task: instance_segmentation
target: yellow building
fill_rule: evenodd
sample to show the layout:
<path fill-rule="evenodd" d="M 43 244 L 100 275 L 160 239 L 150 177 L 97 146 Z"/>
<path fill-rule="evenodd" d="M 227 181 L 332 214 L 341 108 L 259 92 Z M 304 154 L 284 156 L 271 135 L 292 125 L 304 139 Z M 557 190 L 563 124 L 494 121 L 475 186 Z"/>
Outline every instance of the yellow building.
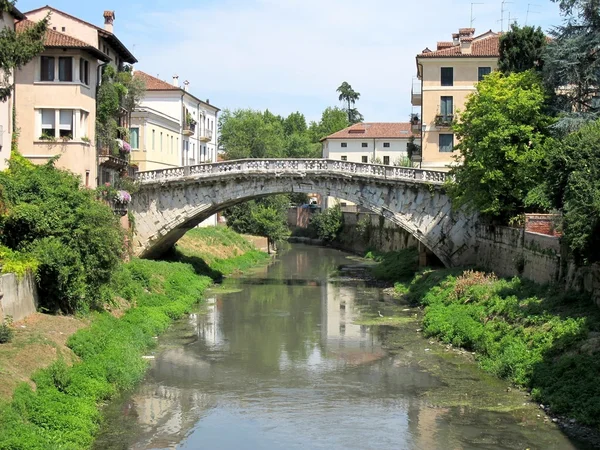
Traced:
<path fill-rule="evenodd" d="M 95 188 L 98 183 L 111 182 L 116 172 L 127 167 L 127 161 L 111 156 L 99 157 L 95 144 L 96 98 L 100 67 L 108 63 L 119 70 L 125 62 L 131 64 L 138 62 L 112 32 L 113 28 L 114 12 L 104 11 L 105 29 L 100 28 L 54 8 L 47 6 L 23 14 L 28 19 L 17 23 L 17 31 L 25 29 L 50 14 L 43 53 L 15 72 L 15 92 L 16 128 L 19 132 L 19 149 L 23 156 L 37 164 L 42 164 L 56 156 L 60 156 L 56 164 L 80 176 L 84 186 Z"/>
<path fill-rule="evenodd" d="M 422 131 L 421 154 L 413 154 L 413 161 L 419 167 L 446 171 L 451 165 L 456 164 L 454 147 L 457 143 L 451 127 L 457 113 L 463 108 L 468 96 L 475 91 L 475 86 L 484 76 L 497 68 L 499 55 L 499 34 L 490 31 L 475 37 L 475 28 L 461 28 L 459 32 L 452 35 L 453 40 L 449 42 L 438 42 L 436 51 L 432 51 L 427 48 L 416 57 L 417 65 L 417 75 L 421 85 L 413 86 L 411 99 L 413 106 L 421 106 Z"/>

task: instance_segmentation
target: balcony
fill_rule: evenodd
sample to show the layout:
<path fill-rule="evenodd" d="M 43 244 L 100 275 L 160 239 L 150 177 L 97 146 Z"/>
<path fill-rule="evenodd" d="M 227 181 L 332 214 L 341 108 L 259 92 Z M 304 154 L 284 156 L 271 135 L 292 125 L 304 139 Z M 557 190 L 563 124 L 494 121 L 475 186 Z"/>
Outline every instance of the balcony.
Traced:
<path fill-rule="evenodd" d="M 183 129 L 183 135 L 189 137 L 195 134 L 196 124 L 195 122 L 187 122 L 187 120 L 184 124 Z"/>
<path fill-rule="evenodd" d="M 436 114 L 434 123 L 437 128 L 450 128 L 453 126 L 454 120 L 454 115 L 450 114 L 448 115 L 437 115 Z"/>
<path fill-rule="evenodd" d="M 421 81 L 419 80 L 413 80 L 411 94 L 411 100 L 412 106 L 421 106 L 422 104 L 422 88 Z"/>
<path fill-rule="evenodd" d="M 411 127 L 413 134 L 420 134 L 422 129 L 422 123 L 418 114 L 413 114 L 410 119 Z"/>
<path fill-rule="evenodd" d="M 106 148 L 101 148 L 98 152 L 98 161 L 99 165 L 103 166 L 110 169 L 117 170 L 121 170 L 127 168 L 129 163 L 121 154 L 117 155 L 111 154 L 110 149 Z"/>
<path fill-rule="evenodd" d="M 212 139 L 213 135 L 213 131 L 209 129 L 206 129 L 200 133 L 199 140 L 203 142 L 210 142 Z"/>

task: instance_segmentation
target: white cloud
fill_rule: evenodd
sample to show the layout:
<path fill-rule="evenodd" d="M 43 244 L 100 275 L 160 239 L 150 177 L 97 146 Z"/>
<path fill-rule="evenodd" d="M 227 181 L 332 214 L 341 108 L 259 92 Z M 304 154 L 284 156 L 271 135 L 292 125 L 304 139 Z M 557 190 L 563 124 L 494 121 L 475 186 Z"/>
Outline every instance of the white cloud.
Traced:
<path fill-rule="evenodd" d="M 138 16 L 135 27 L 128 30 L 128 42 L 136 42 L 136 55 L 140 61 L 139 68 L 168 80 L 175 72 L 191 82 L 191 91 L 201 97 L 210 97 L 212 102 L 221 107 L 252 107 L 258 109 L 269 108 L 282 115 L 299 109 L 310 119 L 317 119 L 324 107 L 337 103 L 336 87 L 343 81 L 348 81 L 362 95 L 357 108 L 371 121 L 405 121 L 411 110 L 410 101 L 411 80 L 415 73 L 415 55 L 426 47 L 434 48 L 438 40 L 450 40 L 450 34 L 470 23 L 470 0 L 451 1 L 429 0 L 414 1 L 390 0 L 253 0 L 217 2 L 174 9 L 170 12 L 149 12 Z M 481 32 L 499 28 L 500 2 L 475 5 L 476 28 Z M 545 20 L 556 19 L 557 7 L 546 0 L 540 9 Z M 517 4 L 513 9 L 512 17 L 525 14 L 528 5 Z M 531 14 L 530 23 L 542 16 Z"/>

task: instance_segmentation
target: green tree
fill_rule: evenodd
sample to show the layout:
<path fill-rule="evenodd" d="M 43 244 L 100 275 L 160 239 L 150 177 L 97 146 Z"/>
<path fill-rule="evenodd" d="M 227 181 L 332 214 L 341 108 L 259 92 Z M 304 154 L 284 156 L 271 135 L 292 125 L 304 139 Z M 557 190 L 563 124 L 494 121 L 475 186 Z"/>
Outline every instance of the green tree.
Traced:
<path fill-rule="evenodd" d="M 540 27 L 536 27 L 528 26 L 520 27 L 516 24 L 512 24 L 510 31 L 501 35 L 499 42 L 499 49 L 500 55 L 498 63 L 499 70 L 505 74 L 516 72 L 523 72 L 532 69 L 541 70 L 543 66 L 542 55 L 547 43 L 546 37 Z"/>
<path fill-rule="evenodd" d="M 554 105 L 557 111 L 562 114 L 557 126 L 562 131 L 571 131 L 575 130 L 587 122 L 600 118 L 600 54 L 598 50 L 600 46 L 600 8 L 597 0 L 552 0 L 558 3 L 565 18 L 565 23 L 551 31 L 552 40 L 547 46 L 544 56 L 544 79 L 551 92 L 556 93 L 554 100 Z"/>
<path fill-rule="evenodd" d="M 336 239 L 344 224 L 343 215 L 339 203 L 334 206 L 334 207 L 326 209 L 325 211 L 315 214 L 311 219 L 310 226 L 314 228 L 319 239 L 321 239 L 326 242 L 330 242 Z"/>
<path fill-rule="evenodd" d="M 456 148 L 460 151 L 461 164 L 450 170 L 455 180 L 449 184 L 449 192 L 456 206 L 466 206 L 492 218 L 505 221 L 525 210 L 525 199 L 529 192 L 543 180 L 542 163 L 544 156 L 543 147 L 553 121 L 544 111 L 546 95 L 539 77 L 531 71 L 506 75 L 499 72 L 492 73 L 477 85 L 475 93 L 469 97 L 454 129 L 460 141 Z"/>
<path fill-rule="evenodd" d="M 305 117 L 302 113 L 298 112 L 291 113 L 283 122 L 284 131 L 287 136 L 294 134 L 305 134 L 308 128 Z"/>
<path fill-rule="evenodd" d="M 356 102 L 360 97 L 360 93 L 355 91 L 352 87 L 348 82 L 344 81 L 336 90 L 339 94 L 339 101 L 346 103 L 346 113 L 348 117 L 348 121 L 352 124 L 357 123 L 363 120 L 363 117 L 354 106 Z"/>
<path fill-rule="evenodd" d="M 15 70 L 21 68 L 44 50 L 44 39 L 47 28 L 48 20 L 48 16 L 46 18 L 36 23 L 26 23 L 23 30 L 18 33 L 10 27 L 3 27 L 0 33 L 0 102 L 4 102 L 11 96 L 13 88 L 11 77 Z M 14 9 L 14 2 L 7 0 L 0 0 L 0 13 L 7 12 L 12 12 Z"/>
<path fill-rule="evenodd" d="M 323 112 L 319 122 L 311 122 L 308 132 L 311 140 L 313 143 L 317 143 L 322 139 L 336 132 L 348 127 L 350 124 L 347 113 L 342 109 L 335 107 L 328 107 Z"/>
<path fill-rule="evenodd" d="M 230 160 L 248 158 L 272 158 L 283 157 L 285 153 L 285 136 L 282 121 L 268 111 L 264 113 L 248 109 L 241 109 L 233 111 L 225 110 L 220 117 L 219 121 L 220 133 L 220 143 L 225 151 L 225 157 Z"/>
<path fill-rule="evenodd" d="M 276 207 L 265 204 L 258 204 L 255 208 L 251 210 L 252 218 L 256 225 L 256 234 L 267 237 L 268 243 L 268 251 L 270 253 L 275 244 L 290 235 L 290 231 L 287 225 L 287 215 L 282 215 L 280 210 Z M 287 207 L 285 212 L 287 213 Z"/>

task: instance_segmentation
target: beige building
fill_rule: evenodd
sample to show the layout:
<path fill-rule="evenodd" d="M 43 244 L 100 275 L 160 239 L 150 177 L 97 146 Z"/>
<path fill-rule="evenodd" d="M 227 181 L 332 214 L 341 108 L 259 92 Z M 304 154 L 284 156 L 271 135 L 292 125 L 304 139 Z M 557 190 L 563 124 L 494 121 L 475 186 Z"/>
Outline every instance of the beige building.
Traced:
<path fill-rule="evenodd" d="M 95 188 L 99 181 L 98 162 L 101 170 L 117 170 L 112 157 L 99 160 L 95 143 L 96 97 L 99 74 L 103 65 L 110 64 L 120 70 L 125 62 L 131 64 L 138 62 L 113 33 L 114 12 L 104 12 L 105 30 L 49 6 L 24 13 L 27 19 L 17 24 L 17 30 L 23 29 L 44 18 L 50 13 L 49 28 L 46 34 L 44 52 L 15 73 L 16 128 L 19 132 L 19 151 L 28 159 L 37 164 L 45 163 L 51 158 L 58 156 L 57 166 L 67 169 L 79 175 L 84 186 Z"/>
<path fill-rule="evenodd" d="M 14 93 L 11 93 L 11 96 L 4 101 L 0 103 L 0 170 L 4 170 L 7 166 L 7 161 L 10 157 L 12 132 L 12 114 Z M 19 10 L 12 6 L 8 12 L 4 12 L 0 11 L 0 30 L 8 29 L 15 30 L 15 20 L 21 20 L 25 18 Z M 7 82 L 12 83 L 13 79 L 11 73 Z M 4 73 L 0 73 L 0 76 L 4 77 Z"/>
<path fill-rule="evenodd" d="M 451 127 L 457 113 L 463 108 L 468 96 L 475 91 L 475 86 L 484 76 L 497 68 L 499 53 L 499 34 L 490 31 L 475 37 L 475 28 L 463 28 L 451 36 L 453 41 L 437 43 L 437 48 L 434 52 L 427 48 L 416 57 L 417 67 L 417 74 L 420 84 L 413 86 L 411 98 L 413 106 L 421 107 L 422 131 L 421 154 L 414 154 L 413 161 L 417 167 L 445 170 L 456 163 L 455 158 L 457 154 L 453 149 L 457 142 Z"/>
<path fill-rule="evenodd" d="M 155 170 L 173 167 L 187 166 L 207 162 L 216 162 L 218 137 L 217 118 L 220 109 L 210 103 L 209 100 L 203 101 L 190 93 L 189 82 L 184 82 L 183 88 L 179 86 L 179 78 L 175 76 L 171 84 L 141 71 L 136 71 L 135 76 L 143 80 L 146 86 L 145 97 L 138 108 L 133 112 L 130 130 L 132 151 L 131 156 L 131 163 L 138 166 L 139 171 Z"/>

